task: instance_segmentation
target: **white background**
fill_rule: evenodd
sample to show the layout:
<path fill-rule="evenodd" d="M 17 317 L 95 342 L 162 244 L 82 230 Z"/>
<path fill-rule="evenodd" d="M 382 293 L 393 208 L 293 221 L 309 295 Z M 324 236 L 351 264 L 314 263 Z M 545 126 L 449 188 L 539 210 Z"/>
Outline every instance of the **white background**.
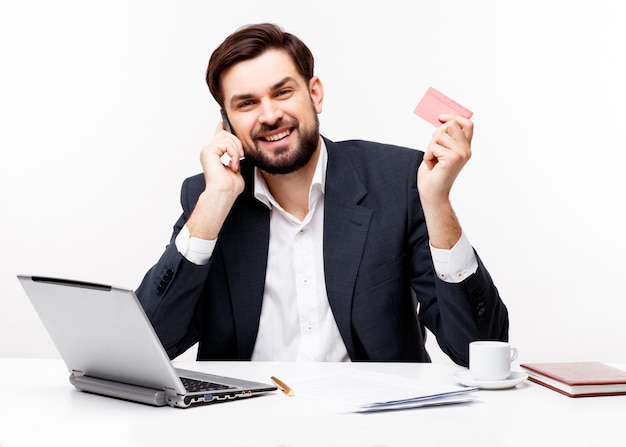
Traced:
<path fill-rule="evenodd" d="M 0 211 L 0 357 L 54 357 L 58 355 L 14 276 L 19 273 L 56 276 L 135 287 L 163 250 L 180 211 L 178 197 L 182 179 L 200 171 L 198 152 L 209 140 L 220 117 L 203 79 L 208 57 L 223 38 L 244 23 L 271 21 L 304 39 L 316 57 L 316 71 L 327 89 L 324 110 L 320 117 L 322 133 L 332 139 L 363 138 L 425 149 L 433 128 L 411 112 L 427 88 L 432 85 L 475 112 L 474 155 L 454 186 L 453 203 L 467 234 L 488 267 L 510 312 L 510 340 L 520 351 L 520 361 L 583 360 L 626 362 L 626 335 L 624 205 L 626 182 L 623 174 L 626 103 L 623 14 L 617 1 L 358 1 L 147 1 L 25 0 L 0 4 Z M 429 341 L 434 359 L 442 356 Z"/>

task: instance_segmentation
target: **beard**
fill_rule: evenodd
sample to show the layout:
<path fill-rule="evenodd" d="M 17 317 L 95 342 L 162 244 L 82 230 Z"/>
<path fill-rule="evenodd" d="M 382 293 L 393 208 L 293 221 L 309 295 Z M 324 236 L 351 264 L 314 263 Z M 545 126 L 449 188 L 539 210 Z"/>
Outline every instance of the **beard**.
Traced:
<path fill-rule="evenodd" d="M 300 139 L 297 143 L 297 146 L 293 148 L 286 146 L 279 148 L 270 154 L 264 152 L 260 150 L 257 144 L 250 150 L 245 150 L 245 157 L 260 169 L 270 174 L 288 174 L 296 171 L 304 166 L 310 161 L 318 146 L 320 137 L 319 130 L 319 121 L 316 113 L 314 111 L 314 125 L 310 128 L 300 127 L 299 122 L 297 119 L 286 121 L 282 120 L 270 126 L 263 126 L 256 134 L 260 134 L 274 130 L 281 127 L 297 128 L 300 134 Z M 256 137 L 252 139 L 256 142 Z"/>

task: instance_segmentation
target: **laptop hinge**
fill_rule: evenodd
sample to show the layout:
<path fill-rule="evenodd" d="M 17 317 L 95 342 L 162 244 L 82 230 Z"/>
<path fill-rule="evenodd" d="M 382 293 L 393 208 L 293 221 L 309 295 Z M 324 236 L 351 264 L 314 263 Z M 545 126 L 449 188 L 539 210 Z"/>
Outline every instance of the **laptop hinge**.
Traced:
<path fill-rule="evenodd" d="M 176 396 L 179 395 L 175 389 L 170 387 L 165 387 L 164 385 L 163 390 L 165 391 L 166 395 L 172 396 Z"/>

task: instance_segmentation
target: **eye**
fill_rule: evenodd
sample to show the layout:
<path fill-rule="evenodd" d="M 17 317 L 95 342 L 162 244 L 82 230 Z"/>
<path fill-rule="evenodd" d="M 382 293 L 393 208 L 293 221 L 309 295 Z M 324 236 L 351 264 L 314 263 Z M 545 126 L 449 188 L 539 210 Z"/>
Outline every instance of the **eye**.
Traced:
<path fill-rule="evenodd" d="M 248 100 L 237 103 L 236 108 L 239 109 L 244 109 L 253 105 L 253 101 L 251 100 Z"/>
<path fill-rule="evenodd" d="M 280 89 L 276 94 L 277 97 L 281 97 L 290 96 L 293 92 L 293 90 L 288 88 L 283 88 L 285 89 Z"/>

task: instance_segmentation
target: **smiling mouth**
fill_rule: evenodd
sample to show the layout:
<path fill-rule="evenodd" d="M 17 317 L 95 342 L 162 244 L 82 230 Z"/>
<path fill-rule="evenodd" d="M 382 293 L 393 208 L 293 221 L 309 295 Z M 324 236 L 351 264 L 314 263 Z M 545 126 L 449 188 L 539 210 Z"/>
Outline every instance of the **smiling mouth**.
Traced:
<path fill-rule="evenodd" d="M 260 138 L 264 141 L 269 142 L 275 142 L 285 138 L 291 134 L 291 129 L 269 136 L 265 136 Z"/>

